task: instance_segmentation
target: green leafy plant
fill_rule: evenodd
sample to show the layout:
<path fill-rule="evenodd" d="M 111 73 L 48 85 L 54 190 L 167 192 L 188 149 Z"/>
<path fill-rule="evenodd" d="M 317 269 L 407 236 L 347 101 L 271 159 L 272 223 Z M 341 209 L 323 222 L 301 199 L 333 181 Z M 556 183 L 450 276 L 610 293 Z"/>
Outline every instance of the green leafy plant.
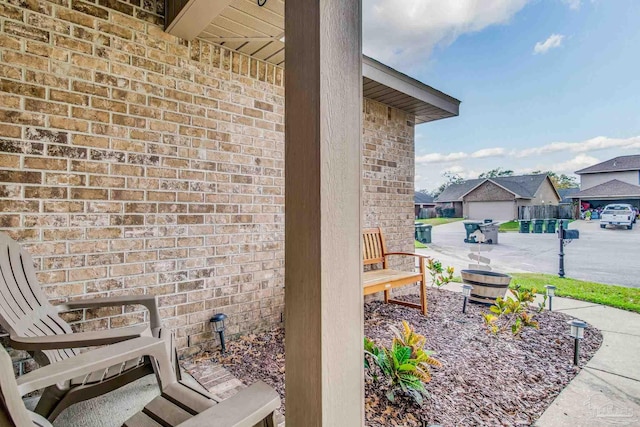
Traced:
<path fill-rule="evenodd" d="M 372 341 L 365 337 L 364 341 L 365 357 L 365 367 L 375 381 L 379 381 L 378 371 L 390 387 L 386 395 L 391 402 L 395 402 L 395 393 L 399 390 L 413 398 L 415 402 L 421 405 L 423 401 L 423 396 L 429 396 L 423 385 L 431 380 L 430 366 L 440 367 L 441 363 L 431 356 L 435 353 L 423 349 L 426 338 L 413 330 L 407 322 L 403 321 L 401 330 L 391 327 L 395 334 L 391 348 L 379 347 Z"/>
<path fill-rule="evenodd" d="M 539 326 L 538 322 L 534 320 L 534 315 L 530 313 L 529 309 L 531 304 L 535 301 L 536 289 L 529 290 L 517 288 L 511 291 L 514 297 L 504 299 L 501 297 L 496 298 L 496 303 L 489 308 L 490 313 L 483 313 L 483 319 L 488 331 L 496 335 L 509 329 L 514 336 L 519 335 L 524 327 L 532 327 L 537 329 Z M 541 312 L 544 308 L 546 304 L 546 295 L 543 302 L 539 304 L 537 312 Z"/>
<path fill-rule="evenodd" d="M 450 266 L 445 268 L 440 261 L 428 258 L 426 263 L 426 267 L 431 277 L 431 285 L 440 288 L 453 280 L 454 268 Z"/>

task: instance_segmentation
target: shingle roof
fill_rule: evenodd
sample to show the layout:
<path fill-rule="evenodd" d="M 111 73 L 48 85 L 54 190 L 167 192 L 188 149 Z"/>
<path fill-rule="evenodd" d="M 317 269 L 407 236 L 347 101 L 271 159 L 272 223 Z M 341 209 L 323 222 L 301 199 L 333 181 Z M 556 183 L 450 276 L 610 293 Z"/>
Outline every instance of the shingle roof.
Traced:
<path fill-rule="evenodd" d="M 640 155 L 629 155 L 627 156 L 620 156 L 583 169 L 575 172 L 577 174 L 584 174 L 619 171 L 640 170 Z"/>
<path fill-rule="evenodd" d="M 517 195 L 521 198 L 533 198 L 540 187 L 547 177 L 546 173 L 536 175 L 525 175 L 504 177 L 492 178 L 491 180 Z"/>
<path fill-rule="evenodd" d="M 577 186 L 572 188 L 558 189 L 558 192 L 561 198 L 561 203 L 570 203 L 572 198 L 572 195 L 579 192 L 580 190 Z"/>
<path fill-rule="evenodd" d="M 464 181 L 458 184 L 451 184 L 434 200 L 437 202 L 448 202 L 461 201 L 462 196 L 473 189 L 482 182 L 486 180 L 482 179 L 474 179 L 470 180 Z"/>
<path fill-rule="evenodd" d="M 462 201 L 462 197 L 487 180 L 491 181 L 503 187 L 514 194 L 518 198 L 533 198 L 540 187 L 547 177 L 546 173 L 536 175 L 525 175 L 500 177 L 485 179 L 476 179 L 464 181 L 459 184 L 451 184 L 436 198 L 435 202 L 447 202 Z"/>
<path fill-rule="evenodd" d="M 414 192 L 414 203 L 417 204 L 426 204 L 433 203 L 434 199 L 434 197 L 428 194 L 420 192 Z"/>
<path fill-rule="evenodd" d="M 619 180 L 612 180 L 602 184 L 586 189 L 572 195 L 571 198 L 591 199 L 604 197 L 605 198 L 639 197 L 640 197 L 640 186 L 633 185 Z"/>

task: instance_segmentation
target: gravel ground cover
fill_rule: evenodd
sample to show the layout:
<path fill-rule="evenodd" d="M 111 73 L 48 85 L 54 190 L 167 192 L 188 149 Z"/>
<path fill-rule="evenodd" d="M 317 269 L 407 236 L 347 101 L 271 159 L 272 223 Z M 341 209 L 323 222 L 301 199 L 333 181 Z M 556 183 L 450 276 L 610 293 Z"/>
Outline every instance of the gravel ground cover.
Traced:
<path fill-rule="evenodd" d="M 421 406 L 397 392 L 396 403 L 390 403 L 385 396 L 385 386 L 368 378 L 365 383 L 366 424 L 373 427 L 392 426 L 531 426 L 580 369 L 572 366 L 573 340 L 569 338 L 567 321 L 572 318 L 562 313 L 545 311 L 536 316 L 540 329 L 526 328 L 518 338 L 506 333 L 496 336 L 486 333 L 481 314 L 488 311 L 486 307 L 470 304 L 465 315 L 461 313 L 462 299 L 460 294 L 438 289 L 428 289 L 429 312 L 426 318 L 417 310 L 396 305 L 373 302 L 365 304 L 365 335 L 379 344 L 389 346 L 393 335 L 388 325 L 400 326 L 400 321 L 405 320 L 428 339 L 425 348 L 436 351 L 435 357 L 443 363 L 442 368 L 432 369 L 433 380 L 425 386 L 430 393 Z M 284 389 L 284 331 L 280 329 L 260 334 L 245 336 L 228 344 L 228 351 L 222 358 L 219 353 L 198 356 L 202 358 L 213 358 L 246 384 L 262 380 L 273 386 L 283 398 L 282 412 L 285 410 Z M 581 347 L 581 365 L 591 358 L 602 342 L 602 336 L 598 330 L 588 326 Z M 418 296 L 407 296 L 406 299 L 417 301 Z"/>

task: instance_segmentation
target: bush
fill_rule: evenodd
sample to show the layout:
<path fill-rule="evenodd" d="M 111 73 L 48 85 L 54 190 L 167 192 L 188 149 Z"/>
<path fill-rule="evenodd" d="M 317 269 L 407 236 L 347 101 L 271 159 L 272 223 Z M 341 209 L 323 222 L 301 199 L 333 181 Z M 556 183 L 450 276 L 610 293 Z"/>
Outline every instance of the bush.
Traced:
<path fill-rule="evenodd" d="M 426 341 L 425 337 L 415 332 L 406 321 L 402 321 L 402 330 L 391 327 L 395 335 L 390 348 L 379 347 L 372 341 L 365 337 L 364 341 L 365 367 L 375 382 L 380 380 L 378 372 L 390 388 L 386 395 L 391 402 L 395 402 L 395 393 L 400 390 L 415 400 L 420 406 L 423 402 L 423 396 L 429 396 L 423 385 L 431 380 L 430 366 L 440 367 L 441 363 L 431 356 L 435 353 L 423 349 Z"/>

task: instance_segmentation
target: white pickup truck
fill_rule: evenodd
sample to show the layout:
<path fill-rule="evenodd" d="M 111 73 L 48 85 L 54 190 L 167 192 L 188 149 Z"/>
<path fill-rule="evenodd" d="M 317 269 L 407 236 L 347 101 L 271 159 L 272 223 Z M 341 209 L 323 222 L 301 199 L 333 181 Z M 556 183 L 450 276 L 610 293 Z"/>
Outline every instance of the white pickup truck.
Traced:
<path fill-rule="evenodd" d="M 627 229 L 631 230 L 635 221 L 635 212 L 632 206 L 628 204 L 613 204 L 605 206 L 601 216 L 600 223 L 600 228 L 606 228 L 607 225 L 626 226 Z"/>

